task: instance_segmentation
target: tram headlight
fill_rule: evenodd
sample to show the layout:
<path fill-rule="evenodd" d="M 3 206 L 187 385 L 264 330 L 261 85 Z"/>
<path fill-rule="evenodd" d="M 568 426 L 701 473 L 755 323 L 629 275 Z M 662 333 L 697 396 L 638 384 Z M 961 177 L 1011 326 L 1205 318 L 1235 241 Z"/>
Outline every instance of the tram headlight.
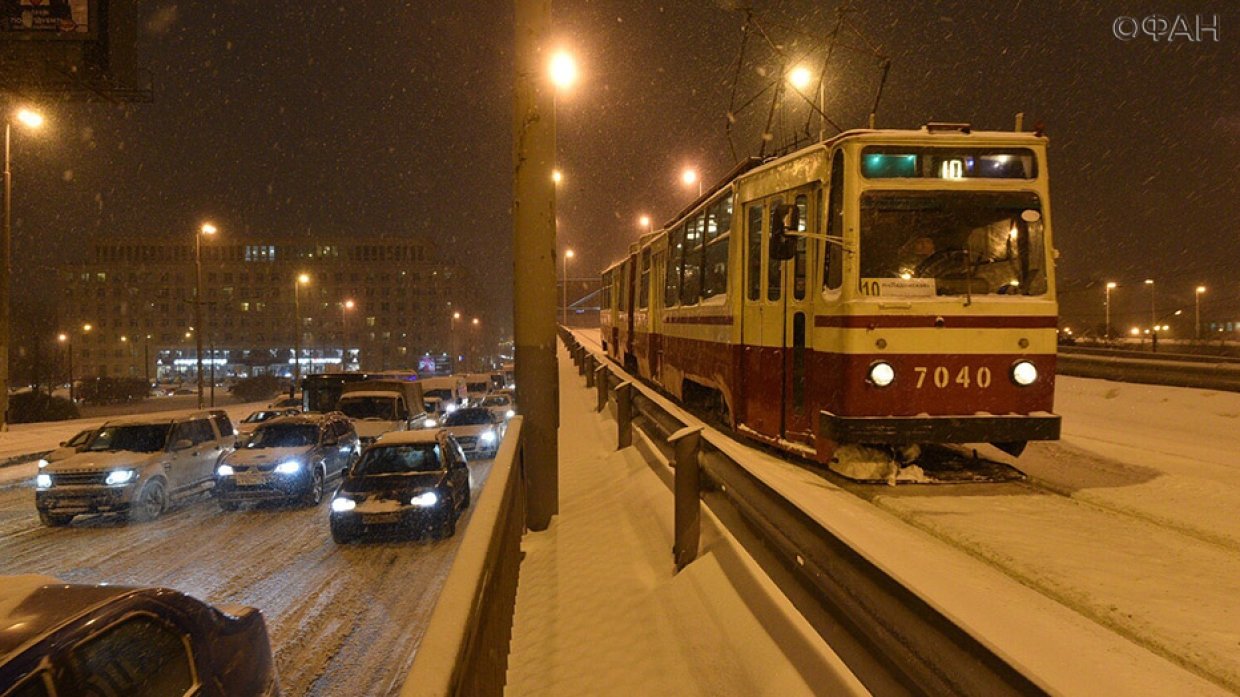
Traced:
<path fill-rule="evenodd" d="M 1011 371 L 1011 378 L 1017 385 L 1026 386 L 1033 384 L 1037 380 L 1038 374 L 1037 368 L 1030 361 L 1022 360 L 1013 364 Z"/>
<path fill-rule="evenodd" d="M 894 380 L 895 375 L 893 367 L 888 363 L 880 361 L 872 364 L 869 369 L 868 378 L 871 383 L 878 387 L 885 387 L 891 384 Z"/>

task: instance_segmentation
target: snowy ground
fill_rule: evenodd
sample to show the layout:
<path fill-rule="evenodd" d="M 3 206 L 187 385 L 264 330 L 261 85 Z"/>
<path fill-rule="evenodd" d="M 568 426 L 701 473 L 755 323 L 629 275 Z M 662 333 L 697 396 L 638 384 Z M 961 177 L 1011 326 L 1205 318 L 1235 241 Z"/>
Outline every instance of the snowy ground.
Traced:
<path fill-rule="evenodd" d="M 126 525 L 111 517 L 79 517 L 70 528 L 53 529 L 40 526 L 34 510 L 33 463 L 0 469 L 7 481 L 0 481 L 0 574 L 40 573 L 75 582 L 157 585 L 175 588 L 214 603 L 254 605 L 265 615 L 285 695 L 382 695 L 397 692 L 450 565 L 469 514 L 467 509 L 455 537 L 440 542 L 418 541 L 365 543 L 339 547 L 332 542 L 327 523 L 327 501 L 315 508 L 263 506 L 225 514 L 208 497 L 190 501 L 151 523 Z M 490 470 L 490 460 L 470 464 L 476 498 Z"/>
<path fill-rule="evenodd" d="M 900 487 L 875 497 L 876 504 L 1000 569 L 1025 584 L 1231 691 L 1240 692 L 1240 536 L 1240 394 L 1058 377 L 1056 409 L 1064 418 L 1061 442 L 1032 444 L 1022 458 L 1007 460 L 1032 478 L 1031 485 L 1017 484 L 946 487 Z"/>
<path fill-rule="evenodd" d="M 702 556 L 679 574 L 672 573 L 672 498 L 665 485 L 634 448 L 615 452 L 615 423 L 607 416 L 594 413 L 594 391 L 585 389 L 565 351 L 561 350 L 560 511 L 547 531 L 525 535 L 509 665 L 507 695 L 676 695 L 757 695 L 858 694 L 864 690 L 729 537 L 714 525 L 709 514 L 704 518 Z M 797 666 L 787 656 L 800 655 Z"/>
<path fill-rule="evenodd" d="M 1028 482 L 955 485 L 845 486 L 870 504 L 851 496 L 820 475 L 707 428 L 706 437 L 851 545 L 964 627 L 983 638 L 1053 693 L 1202 694 L 1240 691 L 1240 526 L 1235 513 L 1240 496 L 1234 455 L 1240 451 L 1240 394 L 1058 377 L 1057 411 L 1065 417 L 1062 442 L 1034 444 L 1019 460 L 1005 459 L 1031 476 Z M 997 459 L 1007 457 L 984 445 L 985 455 Z"/>

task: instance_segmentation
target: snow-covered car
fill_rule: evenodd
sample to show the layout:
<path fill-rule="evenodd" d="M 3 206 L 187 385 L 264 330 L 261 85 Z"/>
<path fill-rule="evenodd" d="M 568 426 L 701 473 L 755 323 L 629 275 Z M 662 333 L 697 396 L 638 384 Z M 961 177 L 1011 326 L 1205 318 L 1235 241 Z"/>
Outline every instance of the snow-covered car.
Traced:
<path fill-rule="evenodd" d="M 38 468 L 41 469 L 52 463 L 63 460 L 79 452 L 85 447 L 89 440 L 98 430 L 97 427 L 80 431 L 71 438 L 60 443 L 58 448 L 51 451 L 38 461 Z"/>
<path fill-rule="evenodd" d="M 327 414 L 306 414 L 281 417 L 261 423 L 244 444 L 226 456 L 216 468 L 214 495 L 223 510 L 236 510 L 243 501 L 266 500 L 298 501 L 306 505 L 317 505 L 324 497 L 325 483 L 338 477 L 354 462 L 360 453 L 360 446 L 356 430 L 343 414 L 334 412 Z"/>
<path fill-rule="evenodd" d="M 264 617 L 257 609 L 241 606 L 215 607 L 172 589 L 64 583 L 50 576 L 0 576 L 0 673 L 0 693 L 8 697 L 39 697 L 47 695 L 279 695 L 278 680 Z"/>
<path fill-rule="evenodd" d="M 281 408 L 279 409 L 264 409 L 252 412 L 239 422 L 237 428 L 240 435 L 247 436 L 253 432 L 262 423 L 268 420 L 300 413 L 300 409 L 294 408 Z"/>
<path fill-rule="evenodd" d="M 421 534 L 428 531 L 442 538 L 453 536 L 457 519 L 462 511 L 470 505 L 470 475 L 465 456 L 456 440 L 444 429 L 394 432 L 386 434 L 365 450 L 360 460 L 349 469 L 331 502 L 330 525 L 332 538 L 343 545 L 365 534 Z"/>
<path fill-rule="evenodd" d="M 483 407 L 470 407 L 457 410 L 445 417 L 441 425 L 455 437 L 463 450 L 470 459 L 493 457 L 498 450 L 505 428 L 504 419 L 496 417 L 490 409 Z"/>
<path fill-rule="evenodd" d="M 431 397 L 423 396 L 423 403 L 427 414 L 420 424 L 415 425 L 418 428 L 438 428 L 444 415 L 444 402 L 442 398 L 438 397 Z"/>
<path fill-rule="evenodd" d="M 294 408 L 301 409 L 303 402 L 303 398 L 300 392 L 291 396 L 283 396 L 275 399 L 267 405 L 267 409 L 277 409 Z"/>
<path fill-rule="evenodd" d="M 105 423 L 80 452 L 38 470 L 35 482 L 35 502 L 41 523 L 51 526 L 67 526 L 76 515 L 98 513 L 123 513 L 133 520 L 143 521 L 157 517 L 173 502 L 193 495 L 212 485 L 216 465 L 235 445 L 235 436 L 227 416 L 220 411 L 203 411 L 176 418 L 162 417 L 133 418 Z"/>
<path fill-rule="evenodd" d="M 492 386 L 490 374 L 486 373 L 471 373 L 463 376 L 466 384 L 468 402 L 472 406 L 476 406 L 480 404 L 482 400 L 491 390 Z"/>
<path fill-rule="evenodd" d="M 504 422 L 516 415 L 516 405 L 514 400 L 508 394 L 496 393 L 492 393 L 484 398 L 480 406 L 489 410 L 498 421 Z"/>

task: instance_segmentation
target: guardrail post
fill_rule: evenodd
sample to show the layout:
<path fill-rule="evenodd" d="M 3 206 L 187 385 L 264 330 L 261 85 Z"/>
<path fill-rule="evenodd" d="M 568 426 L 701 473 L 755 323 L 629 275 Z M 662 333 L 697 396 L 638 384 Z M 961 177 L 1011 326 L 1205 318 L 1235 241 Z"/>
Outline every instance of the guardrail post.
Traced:
<path fill-rule="evenodd" d="M 615 397 L 617 405 L 618 442 L 617 450 L 632 446 L 632 392 L 633 386 L 631 382 L 624 381 L 615 388 Z"/>
<path fill-rule="evenodd" d="M 608 378 L 608 367 L 604 364 L 600 364 L 595 370 L 595 382 L 597 389 L 597 402 L 596 411 L 601 412 L 605 409 L 607 402 Z"/>
<path fill-rule="evenodd" d="M 667 438 L 674 448 L 675 456 L 674 498 L 674 543 L 673 552 L 676 570 L 679 571 L 696 559 L 700 538 L 700 468 L 698 457 L 701 431 L 700 427 L 686 427 Z"/>
<path fill-rule="evenodd" d="M 579 375 L 586 375 L 586 360 L 588 355 L 583 347 L 578 347 L 578 357 L 577 366 Z"/>
<path fill-rule="evenodd" d="M 595 385 L 595 360 L 592 354 L 587 354 L 587 355 L 583 364 L 583 369 L 586 379 L 586 388 L 593 388 Z"/>

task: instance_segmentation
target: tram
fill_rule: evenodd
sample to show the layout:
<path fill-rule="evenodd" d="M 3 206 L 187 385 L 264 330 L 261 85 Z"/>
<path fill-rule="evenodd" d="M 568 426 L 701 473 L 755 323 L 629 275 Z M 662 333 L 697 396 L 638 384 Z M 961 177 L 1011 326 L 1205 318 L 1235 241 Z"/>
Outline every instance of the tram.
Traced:
<path fill-rule="evenodd" d="M 975 131 L 966 124 L 929 124 L 917 130 L 854 130 L 773 160 L 748 160 L 659 229 L 643 236 L 622 259 L 603 271 L 601 337 L 608 356 L 682 401 L 714 412 L 722 422 L 746 436 L 824 463 L 848 445 L 880 446 L 894 453 L 924 443 L 989 443 L 1018 456 L 1028 441 L 1058 439 L 1061 419 L 1053 413 L 1057 317 L 1045 135 L 1040 133 Z"/>

